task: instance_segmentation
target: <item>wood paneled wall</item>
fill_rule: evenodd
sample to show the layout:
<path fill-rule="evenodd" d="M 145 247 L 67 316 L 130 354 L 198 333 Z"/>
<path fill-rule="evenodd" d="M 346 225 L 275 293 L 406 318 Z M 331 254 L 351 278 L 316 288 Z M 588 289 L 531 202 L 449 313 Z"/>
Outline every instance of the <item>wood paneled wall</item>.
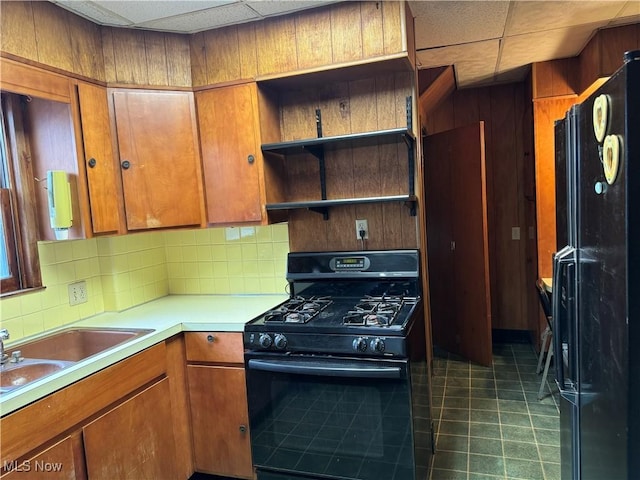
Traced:
<path fill-rule="evenodd" d="M 25 111 L 34 177 L 39 180 L 35 184 L 35 188 L 39 230 L 38 239 L 43 240 L 55 240 L 54 230 L 50 227 L 48 201 L 48 193 L 46 189 L 46 178 L 48 170 L 62 170 L 68 173 L 73 210 L 73 222 L 69 232 L 69 239 L 84 238 L 86 230 L 80 208 L 79 190 L 78 185 L 82 180 L 78 173 L 78 165 L 76 157 L 74 132 L 69 104 L 34 98 L 25 104 Z"/>
<path fill-rule="evenodd" d="M 167 87 L 191 87 L 189 38 L 185 35 L 106 27 L 102 27 L 102 49 L 104 57 L 105 80 L 110 84 L 141 85 Z"/>
<path fill-rule="evenodd" d="M 529 236 L 530 229 L 534 229 L 535 221 L 533 205 L 535 200 L 531 135 L 527 133 L 532 130 L 531 110 L 527 86 L 524 82 L 493 87 L 461 90 L 454 92 L 448 99 L 438 106 L 424 124 L 428 135 L 481 121 L 485 122 L 486 165 L 489 239 L 490 287 L 492 294 L 492 328 L 504 329 L 527 330 L 531 324 L 533 287 L 535 279 L 535 240 Z M 511 239 L 513 227 L 520 229 L 520 240 Z M 425 158 L 425 162 L 438 160 Z"/>
<path fill-rule="evenodd" d="M 628 25 L 599 30 L 590 40 L 580 54 L 576 57 L 533 63 L 533 98 L 545 98 L 576 94 L 581 94 L 598 79 L 609 76 L 623 65 L 623 52 L 640 49 L 640 23 Z"/>
<path fill-rule="evenodd" d="M 283 141 L 316 137 L 315 108 L 321 108 L 323 135 L 327 136 L 406 127 L 406 97 L 413 94 L 413 75 L 408 72 L 328 85 L 324 87 L 282 92 L 280 96 L 280 128 Z M 291 251 L 338 250 L 354 250 L 363 248 L 355 233 L 355 219 L 368 219 L 370 233 L 365 247 L 369 249 L 418 248 L 417 216 L 410 216 L 408 208 L 401 203 L 347 206 L 331 209 L 327 222 L 318 213 L 306 211 L 292 211 L 289 221 Z M 351 149 L 327 150 L 325 154 L 327 195 L 328 199 L 407 194 L 409 177 L 406 145 L 385 144 Z M 287 158 L 287 201 L 320 199 L 320 180 L 318 162 L 308 155 Z"/>
<path fill-rule="evenodd" d="M 556 245 L 555 183 L 555 150 L 554 127 L 555 121 L 563 118 L 570 107 L 577 102 L 577 95 L 559 98 L 538 99 L 534 101 L 534 116 L 536 179 L 537 238 L 538 250 L 538 276 L 542 278 L 552 276 L 552 254 L 557 250 Z"/>
<path fill-rule="evenodd" d="M 115 84 L 169 87 L 191 87 L 191 74 L 189 37 L 185 35 L 105 27 L 101 27 L 49 2 L 10 1 L 2 4 L 0 43 L 3 54 L 44 65 L 84 79 Z"/>
<path fill-rule="evenodd" d="M 49 2 L 10 1 L 2 3 L 0 19 L 0 49 L 5 53 L 83 77 L 100 81 L 105 81 L 105 72 L 102 54 L 102 45 L 100 27 Z"/>
<path fill-rule="evenodd" d="M 413 23 L 407 6 L 402 2 L 346 2 L 286 16 L 198 33 L 191 36 L 191 54 L 192 76 L 194 87 L 284 73 L 361 60 L 404 52 L 408 52 L 407 27 L 412 37 Z M 409 58 L 415 57 L 415 52 L 411 51 Z"/>
<path fill-rule="evenodd" d="M 610 76 L 623 65 L 623 55 L 625 51 L 640 49 L 640 23 L 600 30 L 590 41 L 579 55 L 579 77 L 576 87 L 576 93 L 581 93 L 598 78 Z"/>

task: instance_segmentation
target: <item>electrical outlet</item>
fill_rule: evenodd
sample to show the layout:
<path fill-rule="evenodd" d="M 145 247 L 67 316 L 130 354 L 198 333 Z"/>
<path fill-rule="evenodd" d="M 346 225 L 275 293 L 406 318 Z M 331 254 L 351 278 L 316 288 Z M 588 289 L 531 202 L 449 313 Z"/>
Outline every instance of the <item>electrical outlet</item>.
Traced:
<path fill-rule="evenodd" d="M 356 226 L 356 237 L 358 240 L 362 239 L 361 235 L 360 234 L 361 230 L 364 230 L 365 234 L 364 235 L 364 239 L 368 239 L 369 237 L 368 222 L 366 219 L 355 220 Z"/>
<path fill-rule="evenodd" d="M 88 296 L 86 282 L 85 280 L 68 285 L 69 305 L 71 306 L 88 302 Z"/>

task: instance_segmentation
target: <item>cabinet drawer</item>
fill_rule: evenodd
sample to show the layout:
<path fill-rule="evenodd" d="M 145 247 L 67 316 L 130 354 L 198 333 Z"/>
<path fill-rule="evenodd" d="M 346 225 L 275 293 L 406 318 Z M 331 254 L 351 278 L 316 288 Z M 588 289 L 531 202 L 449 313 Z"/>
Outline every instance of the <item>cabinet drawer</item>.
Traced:
<path fill-rule="evenodd" d="M 242 333 L 196 332 L 189 332 L 185 334 L 187 361 L 215 362 L 224 363 L 234 363 L 241 364 L 244 362 Z"/>

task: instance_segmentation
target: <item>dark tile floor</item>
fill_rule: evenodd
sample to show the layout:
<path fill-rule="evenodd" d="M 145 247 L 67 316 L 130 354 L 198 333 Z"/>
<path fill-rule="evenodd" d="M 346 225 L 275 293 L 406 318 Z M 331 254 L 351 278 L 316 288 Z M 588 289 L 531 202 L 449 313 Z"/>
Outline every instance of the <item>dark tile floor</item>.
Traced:
<path fill-rule="evenodd" d="M 430 480 L 494 480 L 498 479 L 521 480 L 560 480 L 559 417 L 557 389 L 553 383 L 553 372 L 550 371 L 544 397 L 538 401 L 537 394 L 542 376 L 536 374 L 537 357 L 530 344 L 502 344 L 494 346 L 493 367 L 483 367 L 440 352 L 434 359 L 433 396 L 433 415 L 436 432 L 436 452 L 432 466 Z"/>

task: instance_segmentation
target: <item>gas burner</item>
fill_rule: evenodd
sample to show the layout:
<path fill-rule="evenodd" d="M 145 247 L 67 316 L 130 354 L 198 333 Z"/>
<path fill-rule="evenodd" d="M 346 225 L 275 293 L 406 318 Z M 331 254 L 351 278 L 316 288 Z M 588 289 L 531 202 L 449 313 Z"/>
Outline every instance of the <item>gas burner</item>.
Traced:
<path fill-rule="evenodd" d="M 343 317 L 343 324 L 347 325 L 370 326 L 379 326 L 386 327 L 391 325 L 394 321 L 403 303 L 401 298 L 393 299 L 378 297 L 368 297 L 364 298 L 350 311 Z"/>
<path fill-rule="evenodd" d="M 330 304 L 331 300 L 325 297 L 314 297 L 306 298 L 298 296 L 289 300 L 278 308 L 265 313 L 264 318 L 265 323 L 277 322 L 282 323 L 297 323 L 302 324 L 307 323 Z"/>

